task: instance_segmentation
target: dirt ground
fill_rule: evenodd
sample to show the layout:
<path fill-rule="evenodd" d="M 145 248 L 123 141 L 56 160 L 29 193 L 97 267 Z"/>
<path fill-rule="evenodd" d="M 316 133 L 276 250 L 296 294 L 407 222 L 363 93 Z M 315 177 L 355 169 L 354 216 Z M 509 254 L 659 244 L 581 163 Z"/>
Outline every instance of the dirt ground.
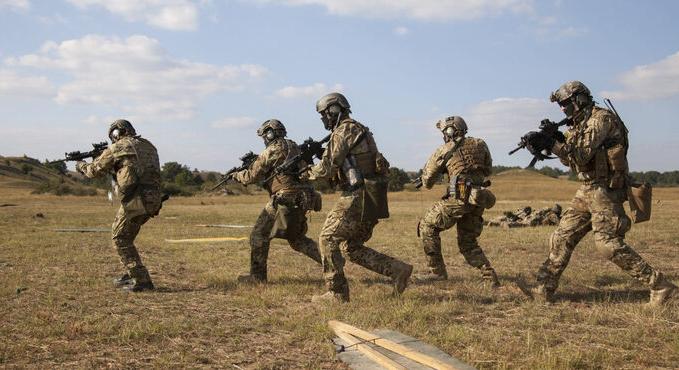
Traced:
<path fill-rule="evenodd" d="M 123 273 L 107 232 L 81 233 L 55 233 L 56 228 L 110 228 L 116 209 L 103 196 L 89 197 L 31 195 L 29 189 L 0 181 L 0 206 L 0 228 L 0 367 L 7 368 L 216 368 L 346 368 L 336 360 L 327 321 L 334 318 L 367 329 L 388 328 L 421 339 L 478 368 L 516 368 L 533 369 L 592 368 L 638 369 L 679 367 L 679 305 L 674 303 L 656 311 L 643 308 L 649 292 L 597 252 L 590 235 L 581 242 L 562 278 L 556 304 L 547 306 L 530 301 L 515 287 L 518 278 L 534 282 L 534 274 L 548 253 L 548 238 L 554 227 L 519 229 L 485 228 L 479 242 L 499 273 L 504 288 L 494 290 L 481 284 L 478 271 L 466 265 L 456 246 L 454 229 L 443 234 L 443 249 L 450 276 L 449 281 L 411 285 L 401 298 L 391 298 L 389 280 L 349 263 L 345 269 L 351 285 L 351 304 L 319 306 L 310 303 L 311 295 L 324 292 L 320 265 L 290 249 L 284 241 L 273 240 L 269 261 L 269 283 L 265 285 L 241 285 L 235 277 L 248 270 L 249 248 L 248 241 L 231 241 L 202 244 L 169 244 L 166 239 L 248 236 L 250 228 L 202 228 L 198 224 L 252 225 L 266 200 L 266 196 L 210 196 L 169 199 L 160 215 L 144 226 L 136 244 L 159 289 L 153 293 L 125 294 L 112 287 L 111 280 Z M 417 220 L 442 193 L 441 187 L 429 191 L 390 193 L 391 218 L 380 222 L 367 245 L 414 264 L 416 272 L 425 270 L 424 255 L 415 234 Z M 654 189 L 654 212 L 652 221 L 634 226 L 626 240 L 646 259 L 675 281 L 679 281 L 679 232 L 674 221 L 679 217 L 679 188 Z M 558 202 L 565 207 L 579 184 L 526 172 L 514 172 L 492 178 L 498 204 L 486 213 L 486 219 L 521 206 L 546 207 Z M 330 209 L 337 195 L 324 195 L 324 211 L 310 215 L 310 237 L 316 239 L 326 211 Z"/>

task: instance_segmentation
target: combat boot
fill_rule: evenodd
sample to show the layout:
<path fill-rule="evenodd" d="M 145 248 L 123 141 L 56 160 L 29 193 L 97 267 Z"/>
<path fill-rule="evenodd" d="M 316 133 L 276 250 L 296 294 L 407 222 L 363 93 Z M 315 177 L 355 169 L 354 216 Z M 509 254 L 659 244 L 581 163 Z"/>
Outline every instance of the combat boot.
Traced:
<path fill-rule="evenodd" d="M 122 287 L 122 290 L 128 292 L 138 292 L 155 289 L 150 276 L 147 269 L 143 266 L 138 266 L 130 269 L 129 275 L 131 279 L 134 283 Z"/>
<path fill-rule="evenodd" d="M 442 273 L 444 274 L 439 274 L 433 271 L 429 271 L 425 273 L 420 273 L 414 276 L 413 280 L 419 283 L 424 283 L 438 281 L 444 281 L 448 279 L 448 276 L 446 272 Z"/>
<path fill-rule="evenodd" d="M 395 270 L 392 276 L 392 279 L 394 287 L 393 295 L 398 296 L 403 293 L 409 282 L 409 280 L 413 270 L 413 266 L 399 261 L 399 265 Z"/>
<path fill-rule="evenodd" d="M 668 280 L 663 277 L 661 282 L 654 287 L 655 288 L 650 290 L 650 298 L 647 304 L 648 307 L 662 307 L 665 303 L 671 299 L 679 297 L 679 288 L 674 284 Z"/>
<path fill-rule="evenodd" d="M 237 277 L 237 281 L 240 283 L 245 284 L 255 284 L 266 283 L 267 279 L 266 278 L 259 275 L 245 274 L 244 274 Z"/>
<path fill-rule="evenodd" d="M 134 280 L 129 276 L 131 275 L 127 274 L 127 273 L 118 278 L 114 279 L 113 278 L 113 282 L 114 286 L 119 288 L 122 287 L 129 285 L 133 285 L 134 284 Z"/>
<path fill-rule="evenodd" d="M 480 269 L 482 274 L 482 278 L 485 282 L 489 283 L 492 288 L 496 288 L 500 287 L 500 283 L 496 273 L 494 269 L 488 265 L 483 265 Z"/>
<path fill-rule="evenodd" d="M 545 287 L 544 285 L 538 285 L 538 286 L 531 288 L 529 291 L 531 298 L 537 302 L 541 303 L 550 304 L 554 302 L 554 291 Z"/>
<path fill-rule="evenodd" d="M 137 283 L 131 285 L 127 285 L 122 287 L 122 290 L 126 292 L 139 292 L 151 290 L 155 290 L 155 288 L 152 282 L 148 281 L 149 282 Z"/>
<path fill-rule="evenodd" d="M 349 302 L 349 296 L 340 293 L 336 293 L 331 291 L 325 292 L 327 293 L 317 295 L 313 295 L 311 301 L 316 304 L 342 303 L 346 303 Z"/>

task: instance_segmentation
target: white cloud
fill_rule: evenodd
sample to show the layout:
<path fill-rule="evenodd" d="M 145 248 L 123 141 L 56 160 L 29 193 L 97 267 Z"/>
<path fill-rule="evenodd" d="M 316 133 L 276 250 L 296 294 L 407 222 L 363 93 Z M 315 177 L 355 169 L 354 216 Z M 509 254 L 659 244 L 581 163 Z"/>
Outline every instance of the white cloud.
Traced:
<path fill-rule="evenodd" d="M 0 0 L 0 10 L 7 8 L 16 11 L 25 11 L 29 9 L 30 9 L 31 5 L 29 0 Z"/>
<path fill-rule="evenodd" d="M 65 73 L 71 79 L 58 86 L 56 101 L 61 104 L 74 103 L 94 104 L 116 109 L 122 113 L 153 119 L 187 120 L 193 117 L 196 104 L 203 98 L 221 91 L 242 89 L 249 83 L 267 73 L 266 68 L 256 65 L 215 65 L 178 59 L 169 56 L 156 39 L 138 35 L 124 39 L 94 35 L 88 35 L 80 39 L 68 40 L 60 43 L 46 42 L 37 53 L 6 59 L 5 65 L 17 67 L 30 67 L 43 70 L 54 70 Z"/>
<path fill-rule="evenodd" d="M 498 142 L 514 142 L 527 131 L 536 130 L 540 121 L 546 117 L 556 121 L 560 113 L 557 104 L 552 104 L 545 100 L 530 98 L 498 98 L 493 100 L 482 102 L 472 107 L 465 118 L 469 127 L 470 134 Z"/>
<path fill-rule="evenodd" d="M 645 65 L 638 66 L 624 73 L 618 78 L 618 82 L 622 85 L 622 89 L 611 91 L 605 91 L 600 94 L 603 96 L 623 100 L 634 100 L 632 99 L 647 100 L 660 99 L 669 97 L 679 95 L 679 51 L 657 62 Z"/>
<path fill-rule="evenodd" d="M 91 7 L 102 7 L 114 14 L 121 16 L 128 21 L 143 21 L 150 25 L 161 28 L 171 30 L 196 30 L 198 23 L 198 10 L 195 3 L 187 0 L 67 0 L 72 4 L 83 9 Z"/>
<path fill-rule="evenodd" d="M 325 94 L 332 92 L 341 92 L 343 89 L 343 85 L 339 84 L 334 84 L 336 85 L 330 87 L 323 83 L 317 83 L 307 86 L 287 86 L 276 91 L 276 95 L 283 98 L 287 98 L 291 99 L 303 97 L 308 97 L 317 98 Z"/>
<path fill-rule="evenodd" d="M 238 129 L 251 127 L 255 126 L 258 122 L 255 118 L 247 116 L 240 117 L 227 117 L 217 120 L 212 123 L 211 127 L 215 128 Z"/>
<path fill-rule="evenodd" d="M 404 36 L 410 33 L 410 30 L 406 27 L 400 26 L 393 29 L 393 33 L 398 36 Z"/>
<path fill-rule="evenodd" d="M 46 77 L 40 76 L 23 76 L 18 74 L 14 71 L 6 69 L 0 69 L 0 96 L 42 97 L 53 97 L 56 91 L 55 88 Z"/>
<path fill-rule="evenodd" d="M 426 21 L 467 20 L 491 16 L 506 12 L 521 13 L 533 13 L 533 0 L 374 0 L 370 1 L 362 0 L 257 0 L 264 3 L 278 3 L 291 6 L 315 5 L 324 7 L 331 14 L 347 16 L 357 16 L 371 18 L 385 18 L 389 19 L 404 18 Z"/>

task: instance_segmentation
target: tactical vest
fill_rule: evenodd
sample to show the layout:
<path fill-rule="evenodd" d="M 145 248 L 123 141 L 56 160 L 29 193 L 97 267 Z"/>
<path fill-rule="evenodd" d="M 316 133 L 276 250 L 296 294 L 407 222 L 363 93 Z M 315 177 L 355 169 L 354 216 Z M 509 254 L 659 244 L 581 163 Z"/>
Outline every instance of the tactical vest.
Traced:
<path fill-rule="evenodd" d="M 584 130 L 586 127 L 586 122 L 592 119 L 611 120 L 614 128 L 596 151 L 593 157 L 588 163 L 583 166 L 572 165 L 573 169 L 578 173 L 578 177 L 588 183 L 599 183 L 607 186 L 613 189 L 620 189 L 627 186 L 629 169 L 626 155 L 629 147 L 628 140 L 628 131 L 624 124 L 613 113 L 606 109 L 594 106 L 591 113 L 585 122 L 585 126 L 579 129 L 573 135 L 573 144 L 578 145 Z"/>
<path fill-rule="evenodd" d="M 269 189 L 271 194 L 275 194 L 281 191 L 292 191 L 300 188 L 301 184 L 298 175 L 295 173 L 284 173 L 274 176 L 271 180 L 270 184 L 266 184 Z M 271 168 L 274 169 L 282 164 L 287 160 L 299 154 L 300 152 L 299 148 L 294 141 L 286 139 L 282 139 L 270 144 L 277 146 L 273 148 L 279 156 L 279 158 Z M 297 170 L 301 170 L 305 164 L 301 162 L 298 166 Z"/>
<path fill-rule="evenodd" d="M 140 137 L 123 137 L 114 144 L 113 153 L 114 157 L 118 159 L 116 167 L 117 179 L 119 185 L 122 193 L 126 195 L 140 187 L 157 191 L 160 191 L 161 183 L 160 166 L 156 148 L 147 140 Z"/>
<path fill-rule="evenodd" d="M 454 152 L 450 154 L 446 166 L 448 174 L 451 179 L 457 176 L 465 176 L 471 178 L 476 185 L 480 185 L 483 181 L 484 177 L 489 176 L 492 169 L 488 166 L 490 154 L 483 140 L 471 137 L 466 137 L 461 144 L 454 146 Z"/>
<path fill-rule="evenodd" d="M 360 170 L 362 175 L 367 178 L 376 177 L 377 167 L 376 165 L 378 150 L 372 134 L 368 128 L 355 121 L 352 122 L 364 130 L 359 140 L 350 151 L 350 155 L 352 155 L 355 161 L 356 167 Z"/>

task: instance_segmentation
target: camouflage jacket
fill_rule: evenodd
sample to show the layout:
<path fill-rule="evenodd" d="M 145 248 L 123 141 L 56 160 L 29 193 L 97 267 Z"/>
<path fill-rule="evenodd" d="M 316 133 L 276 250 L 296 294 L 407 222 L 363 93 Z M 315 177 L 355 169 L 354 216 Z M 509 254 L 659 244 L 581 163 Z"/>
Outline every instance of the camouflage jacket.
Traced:
<path fill-rule="evenodd" d="M 148 213 L 152 215 L 157 214 L 161 206 L 161 179 L 159 159 L 156 148 L 147 140 L 138 136 L 130 137 L 126 136 L 121 138 L 106 149 L 91 163 L 80 162 L 79 169 L 86 177 L 92 178 L 108 174 L 114 174 L 121 200 L 127 211 L 135 213 Z M 139 204 L 136 200 L 141 200 L 143 206 Z"/>
<path fill-rule="evenodd" d="M 475 184 L 481 184 L 486 176 L 490 176 L 492 164 L 492 158 L 486 143 L 481 139 L 470 137 L 466 137 L 459 141 L 450 141 L 438 147 L 428 160 L 423 169 L 422 178 L 423 185 L 427 188 L 431 188 L 441 175 L 445 173 L 450 177 L 461 175 L 469 177 Z"/>
<path fill-rule="evenodd" d="M 273 174 L 273 170 L 284 163 L 288 159 L 293 157 L 299 153 L 299 148 L 295 142 L 291 140 L 283 138 L 277 138 L 267 146 L 265 150 L 259 155 L 249 168 L 238 172 L 233 175 L 235 180 L 245 185 L 259 183 L 265 180 Z M 263 186 L 273 195 L 280 191 L 286 191 L 295 190 L 306 186 L 300 181 L 299 176 L 295 174 L 281 174 L 271 178 Z M 301 161 L 298 165 L 298 171 L 306 167 L 306 162 Z"/>
<path fill-rule="evenodd" d="M 585 111 L 583 117 L 575 122 L 564 134 L 566 139 L 564 143 L 556 142 L 552 149 L 553 153 L 559 157 L 563 164 L 572 168 L 577 174 L 580 181 L 593 182 L 599 179 L 611 180 L 615 172 L 622 176 L 626 176 L 628 172 L 626 154 L 628 145 L 627 140 L 627 131 L 624 125 L 613 112 L 593 105 Z"/>
<path fill-rule="evenodd" d="M 379 152 L 372 134 L 367 127 L 348 117 L 344 119 L 333 129 L 327 146 L 320 161 L 310 169 L 309 173 L 310 179 L 326 179 L 337 185 L 343 185 L 346 181 L 342 172 L 342 166 L 348 155 L 353 155 L 357 160 L 357 164 L 364 177 L 371 177 L 377 175 L 382 175 L 388 170 L 389 164 Z"/>

